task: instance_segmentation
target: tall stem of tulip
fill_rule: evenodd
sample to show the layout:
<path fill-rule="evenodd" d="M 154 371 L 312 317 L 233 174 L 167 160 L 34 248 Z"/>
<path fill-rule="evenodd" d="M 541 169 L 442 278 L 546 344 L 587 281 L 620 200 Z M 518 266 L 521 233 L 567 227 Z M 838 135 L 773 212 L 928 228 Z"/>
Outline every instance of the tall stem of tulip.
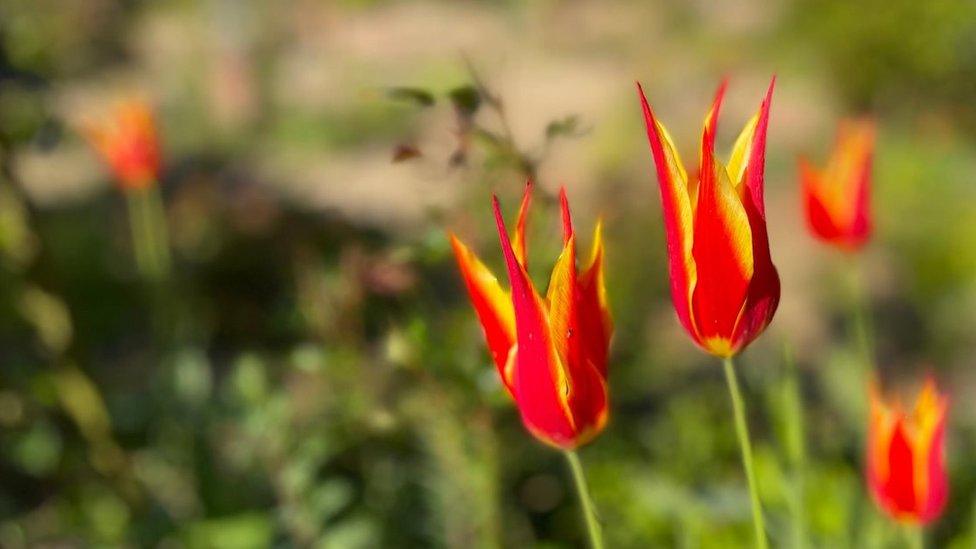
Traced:
<path fill-rule="evenodd" d="M 904 532 L 906 539 L 907 545 L 909 549 L 924 549 L 925 544 L 924 541 L 924 530 L 921 525 L 911 524 L 906 524 L 904 527 Z"/>
<path fill-rule="evenodd" d="M 753 522 L 756 539 L 756 547 L 760 549 L 766 549 L 768 545 L 764 525 L 764 521 L 758 491 L 758 486 L 755 474 L 753 457 L 746 417 L 744 401 L 742 397 L 737 378 L 733 361 L 731 357 L 726 357 L 723 362 L 725 374 L 733 406 L 736 428 L 742 460 L 747 479 L 750 496 Z"/>
<path fill-rule="evenodd" d="M 784 358 L 786 363 L 787 377 L 786 383 L 787 401 L 786 411 L 787 423 L 786 446 L 793 470 L 793 484 L 791 508 L 793 516 L 792 527 L 793 548 L 798 549 L 804 549 L 806 536 L 805 502 L 806 452 L 805 429 L 803 414 L 803 399 L 799 381 L 799 374 L 790 345 L 784 344 Z"/>
<path fill-rule="evenodd" d="M 140 275 L 145 279 L 151 278 L 153 270 L 153 262 L 150 242 L 152 237 L 147 234 L 148 226 L 143 214 L 144 190 L 132 190 L 125 193 L 128 212 L 132 247 L 137 269 Z"/>
<path fill-rule="evenodd" d="M 130 190 L 126 194 L 132 240 L 137 267 L 144 278 L 151 282 L 159 282 L 169 277 L 171 269 L 171 262 L 168 239 L 168 230 L 165 218 L 165 213 L 157 185 L 153 183 L 145 188 Z"/>
<path fill-rule="evenodd" d="M 852 305 L 852 314 L 854 325 L 854 333 L 863 366 L 863 373 L 867 375 L 873 370 L 875 363 L 873 336 L 868 315 L 869 307 L 867 292 L 859 265 L 852 261 L 849 267 L 851 281 Z"/>
<path fill-rule="evenodd" d="M 592 549 L 603 549 L 604 547 L 601 528 L 596 516 L 595 508 L 591 499 L 582 466 L 577 454 L 574 450 L 566 450 L 565 454 L 574 478 L 574 482 L 576 487 L 582 510 L 587 527 L 590 543 Z"/>
<path fill-rule="evenodd" d="M 169 229 L 166 217 L 166 211 L 158 184 L 152 184 L 147 195 L 147 216 L 151 221 L 154 252 L 158 270 L 161 279 L 166 279 L 171 276 L 172 266 L 169 238 Z"/>

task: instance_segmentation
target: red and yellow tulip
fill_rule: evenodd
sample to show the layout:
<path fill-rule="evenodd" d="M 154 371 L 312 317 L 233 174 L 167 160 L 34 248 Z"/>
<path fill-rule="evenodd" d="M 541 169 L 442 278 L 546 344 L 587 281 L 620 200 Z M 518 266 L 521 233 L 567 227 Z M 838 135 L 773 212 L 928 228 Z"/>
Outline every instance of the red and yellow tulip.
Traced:
<path fill-rule="evenodd" d="M 142 189 L 153 185 L 157 180 L 160 168 L 160 150 L 158 134 L 153 114 L 149 105 L 141 101 L 133 99 L 121 103 L 116 106 L 109 121 L 103 124 L 89 123 L 84 126 L 84 133 L 91 145 L 99 154 L 112 171 L 120 188 L 124 190 Z"/>
<path fill-rule="evenodd" d="M 870 205 L 870 185 L 875 133 L 874 124 L 869 120 L 843 120 L 839 126 L 833 151 L 825 169 L 821 170 L 813 166 L 804 157 L 799 160 L 804 206 L 808 227 L 813 235 L 826 242 L 846 250 L 856 250 L 866 242 L 871 232 Z"/>
<path fill-rule="evenodd" d="M 529 182 L 524 193 L 514 236 L 510 238 L 500 211 L 497 198 L 493 198 L 493 206 L 512 291 L 504 290 L 489 269 L 452 233 L 451 243 L 473 306 L 482 325 L 490 352 L 505 386 L 518 406 L 524 425 L 540 441 L 562 449 L 572 449 L 588 442 L 604 428 L 608 414 L 607 365 L 608 348 L 613 326 L 606 299 L 603 271 L 603 249 L 600 224 L 596 226 L 589 265 L 580 273 L 576 267 L 576 241 L 564 188 L 560 193 L 563 233 L 563 249 L 553 269 L 545 299 L 539 295 L 527 273 L 525 226 L 533 188 Z"/>
<path fill-rule="evenodd" d="M 726 84 L 722 84 L 705 119 L 697 177 L 690 179 L 667 130 L 656 118 L 639 84 L 638 89 L 661 194 L 669 260 L 672 300 L 681 324 L 699 346 L 711 354 L 721 357 L 733 356 L 755 339 L 771 321 L 779 302 L 780 281 L 770 256 L 764 205 L 764 170 L 767 127 L 774 80 L 770 85 L 758 112 L 750 119 L 736 141 L 728 163 L 723 165 L 715 156 L 714 147 L 718 118 Z"/>
<path fill-rule="evenodd" d="M 944 437 L 948 398 L 940 394 L 934 381 L 930 378 L 925 382 L 912 412 L 905 412 L 899 402 L 885 402 L 874 383 L 870 388 L 871 408 L 866 461 L 867 483 L 874 498 L 881 508 L 896 520 L 924 525 L 938 518 L 945 506 L 948 495 L 948 484 L 944 458 Z"/>

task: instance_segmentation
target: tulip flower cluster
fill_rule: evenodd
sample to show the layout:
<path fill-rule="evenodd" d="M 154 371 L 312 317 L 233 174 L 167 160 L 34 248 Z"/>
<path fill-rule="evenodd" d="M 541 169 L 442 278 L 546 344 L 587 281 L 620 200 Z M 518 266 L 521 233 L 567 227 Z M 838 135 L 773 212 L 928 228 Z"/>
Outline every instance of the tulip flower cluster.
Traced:
<path fill-rule="evenodd" d="M 731 359 L 756 339 L 772 321 L 780 299 L 780 280 L 771 256 L 764 200 L 764 165 L 774 79 L 758 109 L 736 139 L 727 163 L 719 161 L 715 152 L 716 133 L 726 85 L 722 83 L 705 118 L 697 170 L 690 173 L 664 125 L 657 118 L 639 84 L 638 91 L 661 198 L 673 306 L 680 323 L 695 344 L 708 353 L 724 359 L 745 471 L 749 481 L 757 546 L 767 546 L 743 402 Z M 454 254 L 500 379 L 517 407 L 527 430 L 541 442 L 567 452 L 578 486 L 594 547 L 602 543 L 575 449 L 593 440 L 604 428 L 609 416 L 608 357 L 613 328 L 604 282 L 604 251 L 600 221 L 595 227 L 589 261 L 583 270 L 577 270 L 576 237 L 565 188 L 559 194 L 563 248 L 553 267 L 544 298 L 529 278 L 526 228 L 534 187 L 531 181 L 526 185 L 513 234 L 508 232 L 497 197 L 492 205 L 510 287 L 507 291 L 479 258 L 456 235 L 449 236 Z M 866 460 L 867 486 L 880 507 L 898 521 L 923 525 L 937 519 L 947 502 L 948 484 L 943 453 L 948 402 L 931 379 L 926 382 L 914 410 L 906 413 L 898 402 L 886 402 L 874 384 L 870 389 L 871 407 Z M 871 228 L 869 205 L 875 126 L 868 120 L 842 122 L 827 168 L 819 170 L 802 158 L 799 165 L 804 208 L 810 231 L 816 238 L 845 251 L 857 251 L 868 241 Z M 121 189 L 128 191 L 152 189 L 160 172 L 159 141 L 152 112 L 143 102 L 122 103 L 109 124 L 87 126 L 85 134 L 112 171 Z M 158 250 L 160 266 L 169 262 L 164 250 Z M 134 233 L 142 240 L 150 241 L 149 234 Z M 166 232 L 161 224 L 152 234 Z"/>
<path fill-rule="evenodd" d="M 705 118 L 697 170 L 691 171 L 683 163 L 674 142 L 653 111 L 639 83 L 638 91 L 662 203 L 672 303 L 680 324 L 699 348 L 724 360 L 746 474 L 749 481 L 757 546 L 767 546 L 744 408 L 732 360 L 765 330 L 777 310 L 781 289 L 779 276 L 771 257 L 764 198 L 764 167 L 774 78 L 759 107 L 738 136 L 726 163 L 718 160 L 715 149 L 718 121 L 727 84 L 722 83 Z M 569 453 L 579 483 L 582 475 L 572 450 L 592 440 L 605 427 L 609 407 L 607 361 L 613 327 L 604 287 L 602 231 L 597 223 L 589 264 L 579 273 L 576 267 L 576 238 L 564 189 L 559 193 L 564 247 L 552 271 L 546 296 L 540 296 L 529 276 L 525 232 L 533 185 L 527 184 L 513 234 L 509 235 L 496 197 L 492 203 L 511 290 L 503 289 L 494 275 L 456 235 L 450 237 L 457 263 L 501 380 L 517 406 L 526 429 L 540 441 Z M 867 484 L 879 506 L 897 520 L 924 525 L 940 516 L 949 491 L 944 459 L 944 444 L 947 401 L 931 379 L 926 382 L 913 411 L 905 412 L 898 403 L 887 403 L 873 384 L 870 390 L 871 407 L 866 466 Z M 799 167 L 804 209 L 811 233 L 817 238 L 844 251 L 858 251 L 870 238 L 870 184 L 875 130 L 872 121 L 843 121 L 826 169 L 819 170 L 801 158 Z M 591 519 L 585 490 L 581 489 L 585 513 Z"/>

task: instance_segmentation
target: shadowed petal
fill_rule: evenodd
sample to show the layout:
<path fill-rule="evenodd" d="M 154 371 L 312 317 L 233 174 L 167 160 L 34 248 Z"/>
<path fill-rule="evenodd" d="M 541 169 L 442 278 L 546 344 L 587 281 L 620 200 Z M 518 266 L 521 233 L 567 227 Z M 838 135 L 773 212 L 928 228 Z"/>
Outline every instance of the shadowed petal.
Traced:
<path fill-rule="evenodd" d="M 610 339 L 613 331 L 613 322 L 608 306 L 604 280 L 603 267 L 604 250 L 602 239 L 602 222 L 598 220 L 594 233 L 590 264 L 579 277 L 580 291 L 580 323 L 584 340 L 583 344 L 585 359 L 592 363 L 603 377 L 607 376 L 607 358 Z"/>
<path fill-rule="evenodd" d="M 514 371 L 514 392 L 524 424 L 537 438 L 558 447 L 568 447 L 575 444 L 576 429 L 565 399 L 569 391 L 568 380 L 551 337 L 545 305 L 534 288 L 523 267 L 518 261 L 507 233 L 497 199 L 493 197 L 493 206 L 500 238 L 512 287 L 512 300 L 514 305 L 518 351 Z"/>
<path fill-rule="evenodd" d="M 527 242 L 525 234 L 527 225 L 527 220 L 529 208 L 532 200 L 532 193 L 534 185 L 531 179 L 526 182 L 518 214 L 516 225 L 516 230 L 512 242 L 513 249 L 516 257 L 525 269 L 528 269 L 527 256 Z"/>
<path fill-rule="evenodd" d="M 764 171 L 766 139 L 772 94 L 775 84 L 774 76 L 756 116 L 754 128 L 751 133 L 751 145 L 743 150 L 742 156 L 748 159 L 747 164 L 741 168 L 742 180 L 738 189 L 751 228 L 753 261 L 753 275 L 750 281 L 745 307 L 735 329 L 734 346 L 737 350 L 743 349 L 763 331 L 772 319 L 777 309 L 780 297 L 780 280 L 770 254 L 764 206 Z"/>
<path fill-rule="evenodd" d="M 506 387 L 512 392 L 512 380 L 506 372 L 506 364 L 515 341 L 515 322 L 514 311 L 509 294 L 502 289 L 496 278 L 471 250 L 454 235 L 450 234 L 451 245 L 471 301 L 484 331 L 488 347 L 493 360 Z"/>
<path fill-rule="evenodd" d="M 687 175 L 667 131 L 656 119 L 639 83 L 637 83 L 648 138 L 657 174 L 661 196 L 669 262 L 670 285 L 673 304 L 682 325 L 695 341 L 701 341 L 691 313 L 691 296 L 698 276 L 692 254 L 693 230 L 692 204 L 689 196 Z"/>

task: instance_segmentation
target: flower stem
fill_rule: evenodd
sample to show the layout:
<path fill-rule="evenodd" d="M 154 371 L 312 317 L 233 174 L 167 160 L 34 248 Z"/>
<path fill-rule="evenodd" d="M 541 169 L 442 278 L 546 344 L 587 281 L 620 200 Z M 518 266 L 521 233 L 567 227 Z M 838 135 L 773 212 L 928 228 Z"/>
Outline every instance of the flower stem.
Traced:
<path fill-rule="evenodd" d="M 791 492 L 792 530 L 793 548 L 802 549 L 806 546 L 805 498 L 806 456 L 805 427 L 803 413 L 803 399 L 799 381 L 799 374 L 790 345 L 786 344 L 784 348 L 784 357 L 786 364 L 786 391 L 787 405 L 785 411 L 787 422 L 786 446 L 793 471 L 793 484 Z"/>
<path fill-rule="evenodd" d="M 862 363 L 862 374 L 869 374 L 874 369 L 875 359 L 873 336 L 868 313 L 869 309 L 868 293 L 863 280 L 863 274 L 858 264 L 852 262 L 849 266 L 851 293 L 850 303 L 852 310 L 853 327 L 854 335 Z"/>
<path fill-rule="evenodd" d="M 582 467 L 578 456 L 574 450 L 568 450 L 564 452 L 573 475 L 574 481 L 576 487 L 587 528 L 590 541 L 590 545 L 592 549 L 603 549 L 602 531 L 596 516 L 595 508 L 591 499 Z"/>
<path fill-rule="evenodd" d="M 151 255 L 150 238 L 147 234 L 147 226 L 144 220 L 142 203 L 144 199 L 143 195 L 145 191 L 139 190 L 133 190 L 125 193 L 128 210 L 131 238 L 136 265 L 140 275 L 144 278 L 149 279 L 153 270 L 153 262 Z"/>
<path fill-rule="evenodd" d="M 753 522 L 756 539 L 756 547 L 760 549 L 766 549 L 768 545 L 765 532 L 762 511 L 759 498 L 757 481 L 754 470 L 754 463 L 745 412 L 744 403 L 738 383 L 732 358 L 725 357 L 723 364 L 733 406 L 737 434 L 739 442 L 743 465 L 747 478 L 750 496 Z"/>
<path fill-rule="evenodd" d="M 910 549 L 924 549 L 925 545 L 924 538 L 924 531 L 922 525 L 910 524 L 906 524 L 904 527 L 904 532 L 906 539 L 907 547 Z"/>
<path fill-rule="evenodd" d="M 169 277 L 171 269 L 171 263 L 165 214 L 157 185 L 152 183 L 147 188 L 131 190 L 126 195 L 132 240 L 137 267 L 144 279 L 155 284 Z"/>

